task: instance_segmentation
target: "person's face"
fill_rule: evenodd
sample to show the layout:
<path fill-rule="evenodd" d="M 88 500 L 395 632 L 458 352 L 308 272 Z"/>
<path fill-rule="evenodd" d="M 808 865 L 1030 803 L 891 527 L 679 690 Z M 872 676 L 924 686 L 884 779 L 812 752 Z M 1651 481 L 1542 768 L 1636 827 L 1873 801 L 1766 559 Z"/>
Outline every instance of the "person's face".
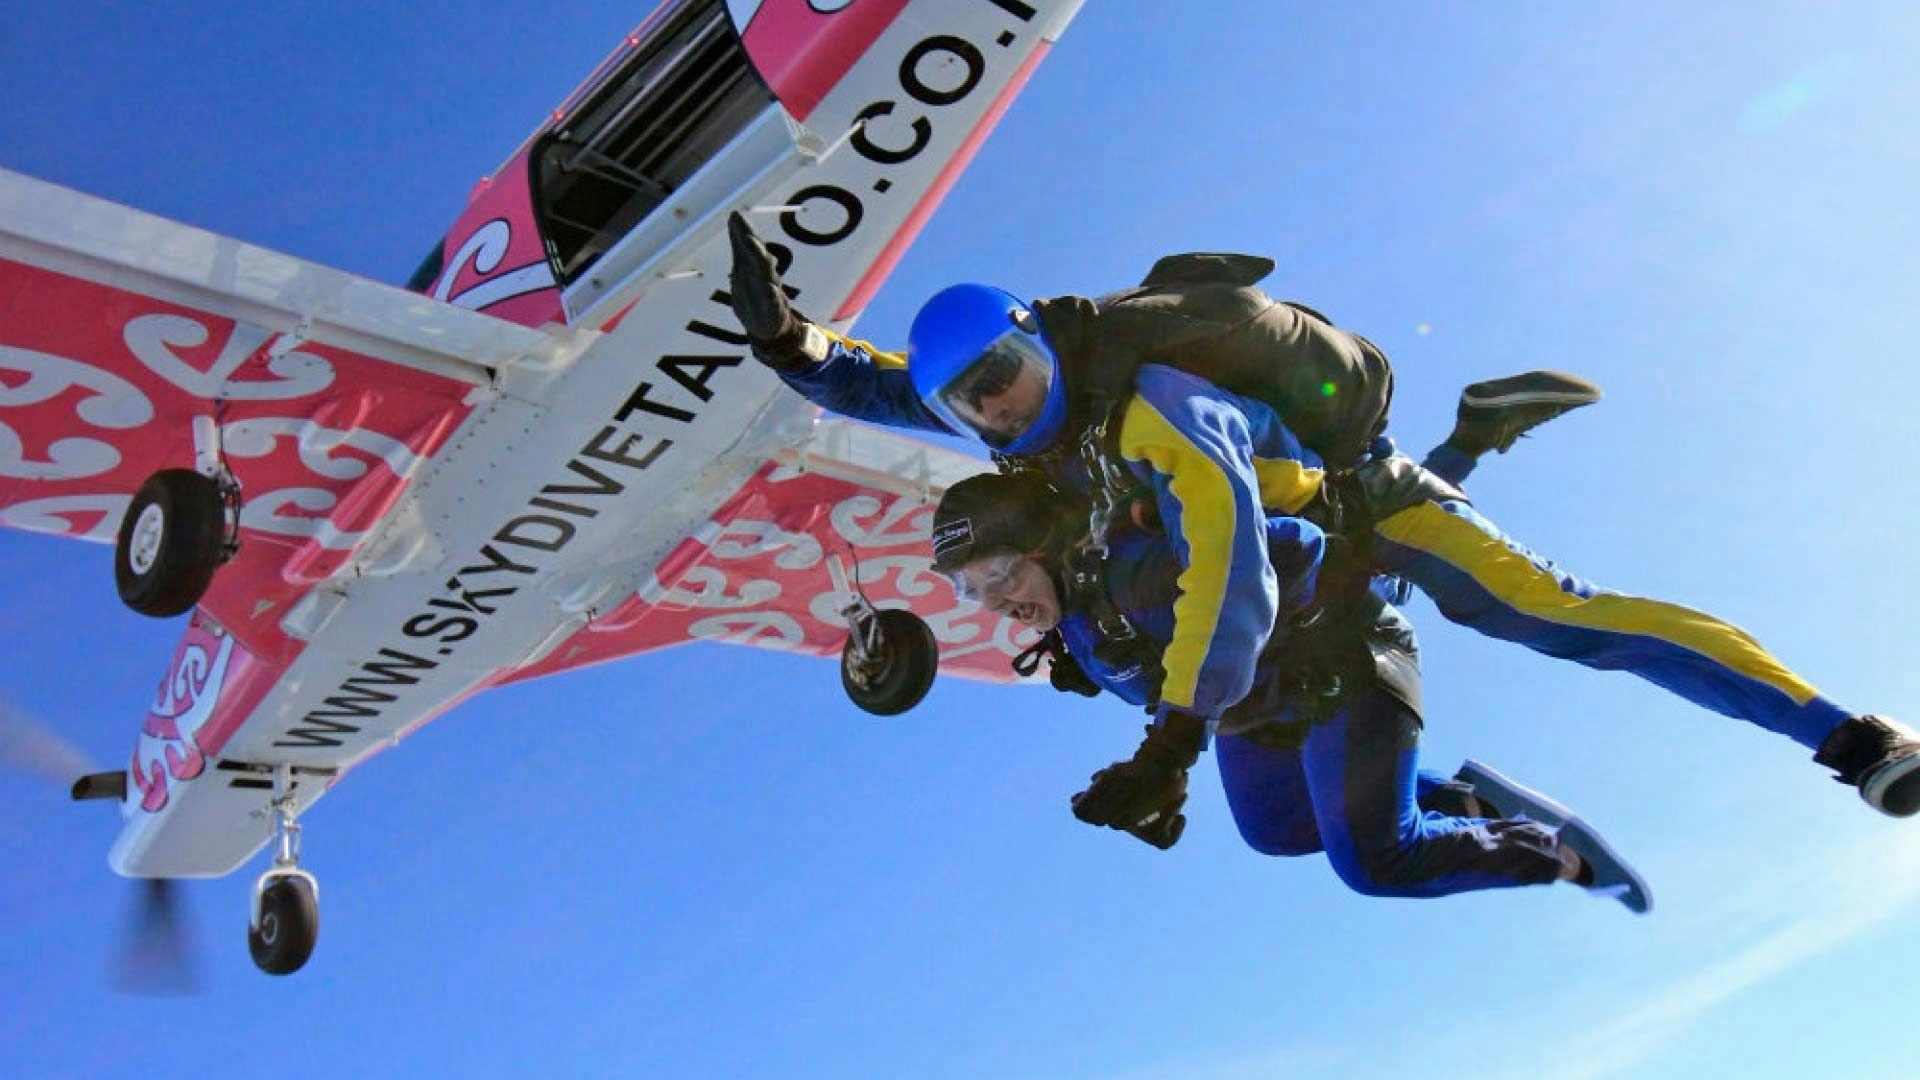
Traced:
<path fill-rule="evenodd" d="M 958 573 L 976 595 L 983 608 L 996 615 L 1008 618 L 1041 632 L 1052 630 L 1060 622 L 1061 610 L 1059 597 L 1051 578 L 1037 561 L 1026 556 L 1003 553 L 980 557 L 966 563 Z"/>
<path fill-rule="evenodd" d="M 1027 431 L 1038 419 L 1046 403 L 1048 387 L 1044 378 L 1030 366 L 1018 369 L 1012 382 L 1002 393 L 981 396 L 977 402 L 978 413 L 985 428 L 999 435 L 1003 441 L 1010 441 Z"/>

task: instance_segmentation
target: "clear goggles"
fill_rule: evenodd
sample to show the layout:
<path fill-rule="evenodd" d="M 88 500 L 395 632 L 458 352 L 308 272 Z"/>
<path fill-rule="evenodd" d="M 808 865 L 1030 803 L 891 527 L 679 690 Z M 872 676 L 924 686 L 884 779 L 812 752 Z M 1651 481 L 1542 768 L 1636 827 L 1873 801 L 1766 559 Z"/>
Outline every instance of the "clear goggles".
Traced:
<path fill-rule="evenodd" d="M 994 340 L 978 358 L 936 390 L 935 398 L 946 418 L 972 431 L 993 449 L 1003 449 L 1028 431 L 1041 418 L 1055 374 L 1054 361 L 1043 345 L 1016 327 Z"/>
<path fill-rule="evenodd" d="M 1021 555 L 1008 552 L 972 562 L 946 575 L 953 585 L 957 597 L 961 600 L 984 604 L 991 600 L 1003 598 L 1013 585 L 1013 580 Z"/>

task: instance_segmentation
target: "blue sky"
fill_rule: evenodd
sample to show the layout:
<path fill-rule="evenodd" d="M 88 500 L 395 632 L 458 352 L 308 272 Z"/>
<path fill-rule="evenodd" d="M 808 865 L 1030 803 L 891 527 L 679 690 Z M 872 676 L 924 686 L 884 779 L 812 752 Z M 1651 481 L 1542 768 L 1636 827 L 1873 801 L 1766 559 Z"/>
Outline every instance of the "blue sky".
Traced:
<path fill-rule="evenodd" d="M 1879 819 L 1786 743 L 1623 677 L 1590 672 L 1475 637 L 1415 601 L 1428 681 L 1428 759 L 1445 769 L 1473 755 L 1557 793 L 1602 827 L 1653 881 L 1659 908 L 1644 921 L 1564 887 L 1406 903 L 1350 895 L 1319 859 L 1266 860 L 1239 844 L 1207 761 L 1197 772 L 1187 838 L 1167 855 L 1072 820 L 1065 797 L 1136 741 L 1138 716 L 1119 705 L 946 681 L 909 717 L 878 722 L 844 705 L 830 664 L 706 645 L 493 693 L 462 707 L 356 774 L 306 818 L 308 863 L 323 881 L 323 939 L 310 967 L 289 981 L 256 975 L 241 941 L 251 870 L 185 888 L 208 992 L 181 1002 L 115 996 L 105 972 L 131 890 L 103 866 L 115 816 L 28 778 L 0 775 L 0 1075 L 228 1076 L 273 1060 L 300 1075 L 574 1075 L 1097 1078 L 1405 1075 L 1416 1068 L 1486 1076 L 1912 1076 L 1907 976 L 1920 960 L 1920 824 Z M 1916 373 L 1920 19 L 1899 2 L 1583 5 L 1213 3 L 1204 5 L 1090 3 L 869 310 L 862 336 L 897 342 L 920 299 L 952 280 L 985 279 L 1033 296 L 1118 288 L 1170 250 L 1252 250 L 1279 260 L 1271 290 L 1309 303 L 1382 344 L 1398 365 L 1395 432 L 1413 450 L 1443 436 L 1461 383 L 1536 365 L 1596 378 L 1609 397 L 1486 465 L 1470 487 L 1485 512 L 1539 550 L 1604 583 L 1714 611 L 1742 624 L 1841 703 L 1920 718 L 1907 597 L 1919 583 L 1908 470 Z M 379 279 L 401 281 L 484 173 L 646 12 L 593 1 L 551 15 L 501 3 L 127 6 L 72 0 L 0 37 L 0 165 Z M 0 534 L 0 692 L 107 764 L 122 761 L 179 630 L 128 615 L 114 601 L 106 548 Z"/>

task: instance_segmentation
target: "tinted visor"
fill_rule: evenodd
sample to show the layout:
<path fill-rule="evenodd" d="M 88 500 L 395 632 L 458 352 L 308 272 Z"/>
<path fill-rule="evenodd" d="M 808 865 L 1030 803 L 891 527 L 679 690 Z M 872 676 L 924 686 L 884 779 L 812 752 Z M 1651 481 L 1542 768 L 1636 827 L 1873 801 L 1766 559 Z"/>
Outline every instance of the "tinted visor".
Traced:
<path fill-rule="evenodd" d="M 1043 412 L 1055 374 L 1053 360 L 1042 345 L 1017 327 L 1000 336 L 975 360 L 935 392 L 936 404 L 949 422 L 974 433 L 991 448 L 1002 449 L 1032 428 Z"/>

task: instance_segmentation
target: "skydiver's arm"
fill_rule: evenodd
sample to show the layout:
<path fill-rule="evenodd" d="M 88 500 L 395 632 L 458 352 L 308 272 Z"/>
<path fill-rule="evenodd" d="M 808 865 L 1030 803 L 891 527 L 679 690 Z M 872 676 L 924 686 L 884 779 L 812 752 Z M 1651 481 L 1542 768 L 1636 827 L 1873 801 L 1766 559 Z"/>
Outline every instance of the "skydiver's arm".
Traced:
<path fill-rule="evenodd" d="M 889 426 L 955 434 L 934 414 L 926 408 L 910 381 L 904 354 L 883 352 L 866 343 L 808 324 L 807 355 L 817 362 L 803 366 L 785 366 L 774 369 L 786 384 L 816 404 L 843 415 Z"/>
<path fill-rule="evenodd" d="M 886 425 L 952 434 L 951 430 L 922 404 L 907 374 L 904 355 L 883 352 L 817 325 L 794 312 L 779 276 L 776 259 L 737 211 L 730 215 L 728 226 L 732 257 L 729 301 L 750 343 L 754 356 L 810 401 L 846 416 Z"/>
<path fill-rule="evenodd" d="M 1278 637 L 1284 632 L 1286 621 L 1308 609 L 1314 600 L 1318 576 L 1327 547 L 1327 536 L 1318 525 L 1299 517 L 1273 515 L 1266 519 L 1267 544 L 1270 564 L 1274 567 L 1278 589 L 1278 620 L 1268 643 L 1269 648 L 1278 643 Z"/>
<path fill-rule="evenodd" d="M 1143 471 L 1157 492 L 1163 524 L 1182 567 L 1171 639 L 1164 656 L 1161 713 L 1184 713 L 1210 720 L 1243 697 L 1251 686 L 1255 664 L 1273 631 L 1283 595 L 1296 604 L 1309 595 L 1324 538 L 1306 522 L 1279 527 L 1278 538 L 1292 550 L 1282 562 L 1291 572 L 1283 588 L 1275 569 L 1269 508 L 1289 516 L 1318 492 L 1321 471 L 1270 415 L 1249 417 L 1243 402 L 1203 381 L 1168 368 L 1151 366 L 1141 369 L 1121 427 L 1121 454 Z"/>

